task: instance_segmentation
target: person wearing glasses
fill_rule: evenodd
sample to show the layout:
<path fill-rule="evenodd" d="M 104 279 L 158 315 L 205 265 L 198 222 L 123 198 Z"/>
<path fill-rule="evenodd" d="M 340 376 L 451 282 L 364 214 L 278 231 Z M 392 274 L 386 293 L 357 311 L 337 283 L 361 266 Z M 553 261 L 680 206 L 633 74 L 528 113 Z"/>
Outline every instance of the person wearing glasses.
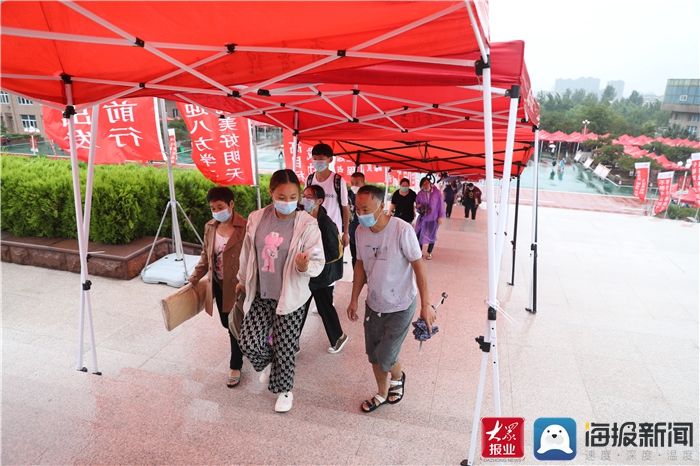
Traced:
<path fill-rule="evenodd" d="M 417 304 L 417 295 L 420 294 L 420 317 L 426 321 L 427 328 L 431 328 L 436 316 L 430 305 L 426 272 L 420 247 L 412 226 L 399 218 L 389 216 L 384 213 L 384 191 L 375 186 L 367 185 L 360 188 L 356 196 L 356 211 L 360 225 L 356 232 L 357 261 L 355 265 L 351 299 L 347 309 L 348 318 L 352 321 L 358 321 L 358 298 L 365 283 L 368 287 L 364 316 L 365 350 L 372 367 L 377 386 L 377 392 L 372 398 L 362 402 L 360 409 L 368 414 L 385 404 L 395 404 L 401 401 L 404 395 L 406 377 L 399 360 L 400 349 L 411 326 Z"/>
<path fill-rule="evenodd" d="M 340 352 L 347 342 L 349 337 L 344 333 L 335 307 L 333 303 L 334 282 L 342 278 L 343 274 L 343 250 L 342 241 L 337 226 L 328 215 L 323 205 L 325 198 L 325 191 L 320 185 L 309 185 L 303 190 L 302 205 L 304 210 L 317 220 L 322 237 L 324 253 L 326 262 L 323 270 L 319 276 L 310 278 L 309 286 L 319 314 L 322 320 L 330 345 L 327 349 L 328 353 L 335 354 Z M 308 310 L 311 300 L 311 296 L 306 305 L 306 311 L 304 317 L 304 323 L 308 314 Z"/>

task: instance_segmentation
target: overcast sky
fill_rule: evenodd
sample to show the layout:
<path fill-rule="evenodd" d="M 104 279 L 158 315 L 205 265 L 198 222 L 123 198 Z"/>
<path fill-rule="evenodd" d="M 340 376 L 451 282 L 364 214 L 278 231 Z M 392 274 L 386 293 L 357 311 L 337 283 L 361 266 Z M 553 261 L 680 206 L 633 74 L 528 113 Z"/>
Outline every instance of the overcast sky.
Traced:
<path fill-rule="evenodd" d="M 625 82 L 624 95 L 628 96 L 632 90 L 663 95 L 667 78 L 700 78 L 700 0 L 489 0 L 491 41 L 524 40 L 526 62 L 535 90 L 553 90 L 555 78 L 570 78 L 589 77 L 600 78 L 602 88 L 610 80 L 621 80 Z"/>

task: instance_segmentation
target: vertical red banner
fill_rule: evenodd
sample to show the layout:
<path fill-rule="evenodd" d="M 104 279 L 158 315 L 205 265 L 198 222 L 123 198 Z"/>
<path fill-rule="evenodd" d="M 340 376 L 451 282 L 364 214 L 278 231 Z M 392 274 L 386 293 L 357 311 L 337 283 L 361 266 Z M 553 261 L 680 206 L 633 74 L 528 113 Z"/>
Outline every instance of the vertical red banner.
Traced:
<path fill-rule="evenodd" d="M 254 185 L 255 183 L 251 158 L 250 141 L 250 131 L 247 119 L 240 117 L 227 117 L 221 112 L 210 112 L 199 106 L 192 104 L 178 102 L 178 109 L 184 120 L 191 137 L 192 153 L 192 160 L 203 175 L 215 183 L 226 186 L 233 185 Z"/>
<path fill-rule="evenodd" d="M 700 153 L 692 153 L 691 156 L 691 177 L 693 186 L 697 191 L 700 187 Z"/>
<path fill-rule="evenodd" d="M 291 169 L 296 173 L 301 183 L 305 184 L 309 174 L 314 172 L 311 152 L 313 146 L 299 141 L 297 143 L 296 157 L 294 157 L 294 152 L 293 147 L 294 143 L 294 139 L 291 131 L 283 130 L 283 153 L 286 168 Z"/>
<path fill-rule="evenodd" d="M 657 181 L 657 185 L 659 193 L 659 196 L 653 206 L 654 214 L 659 214 L 667 209 L 671 199 L 671 186 L 674 172 L 671 171 L 667 172 L 662 172 L 658 174 Z"/>
<path fill-rule="evenodd" d="M 642 201 L 646 201 L 646 198 L 649 181 L 650 162 L 645 162 L 641 163 L 635 163 L 635 168 L 636 174 L 633 189 L 633 195 L 638 198 Z"/>
<path fill-rule="evenodd" d="M 162 161 L 163 157 L 159 136 L 159 127 L 153 98 L 135 98 L 131 99 L 119 99 L 100 105 L 95 157 L 95 164 L 118 164 L 127 161 Z M 48 139 L 66 152 L 70 151 L 68 131 L 68 119 L 63 119 L 61 111 L 43 106 L 42 113 L 45 130 Z M 74 131 L 78 158 L 87 162 L 90 143 L 93 136 L 91 132 L 92 108 L 84 108 L 74 115 Z"/>

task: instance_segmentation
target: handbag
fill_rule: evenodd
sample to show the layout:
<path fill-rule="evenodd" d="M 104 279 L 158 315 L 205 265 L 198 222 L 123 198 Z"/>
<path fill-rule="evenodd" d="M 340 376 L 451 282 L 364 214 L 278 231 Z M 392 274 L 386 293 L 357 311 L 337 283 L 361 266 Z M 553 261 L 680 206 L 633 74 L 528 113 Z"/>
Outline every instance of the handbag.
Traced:
<path fill-rule="evenodd" d="M 204 309 L 204 303 L 207 287 L 211 286 L 208 275 L 204 277 L 194 286 L 189 282 L 172 294 L 161 300 L 162 312 L 166 330 L 171 331 L 182 323 L 196 315 Z"/>
<path fill-rule="evenodd" d="M 229 329 L 235 338 L 239 341 L 240 331 L 244 317 L 243 306 L 245 299 L 245 293 L 237 293 L 236 295 L 235 302 L 233 307 L 229 313 L 228 318 L 228 323 Z"/>

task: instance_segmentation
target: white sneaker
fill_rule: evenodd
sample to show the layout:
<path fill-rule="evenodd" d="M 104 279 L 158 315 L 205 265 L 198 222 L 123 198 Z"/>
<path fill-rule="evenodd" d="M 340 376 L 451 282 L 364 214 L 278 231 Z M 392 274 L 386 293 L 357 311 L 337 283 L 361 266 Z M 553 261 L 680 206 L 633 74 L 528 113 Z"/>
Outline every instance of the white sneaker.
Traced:
<path fill-rule="evenodd" d="M 265 385 L 269 384 L 270 376 L 271 365 L 267 365 L 260 374 L 259 379 L 260 383 Z"/>
<path fill-rule="evenodd" d="M 293 395 L 291 391 L 286 392 L 279 393 L 275 406 L 275 411 L 279 413 L 287 412 L 291 410 L 293 405 Z"/>
<path fill-rule="evenodd" d="M 335 354 L 340 352 L 343 348 L 349 339 L 349 338 L 346 334 L 342 334 L 338 339 L 335 345 L 330 347 L 327 349 L 328 353 Z"/>

